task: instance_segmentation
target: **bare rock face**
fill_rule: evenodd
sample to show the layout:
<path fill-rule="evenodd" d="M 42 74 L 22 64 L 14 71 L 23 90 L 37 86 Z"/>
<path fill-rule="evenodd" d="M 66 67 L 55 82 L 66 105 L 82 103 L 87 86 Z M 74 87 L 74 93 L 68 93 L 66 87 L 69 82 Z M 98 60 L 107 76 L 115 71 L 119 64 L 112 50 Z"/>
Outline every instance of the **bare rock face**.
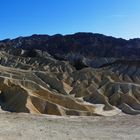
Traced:
<path fill-rule="evenodd" d="M 90 115 L 94 114 L 94 106 L 92 105 L 86 105 L 82 102 L 79 102 L 75 99 L 74 98 L 67 95 L 65 94 L 68 94 L 65 90 L 63 86 L 63 82 L 61 80 L 60 82 L 62 85 L 61 90 L 65 92 L 64 93 L 59 91 L 59 83 L 57 86 L 56 78 L 54 77 L 53 76 L 51 80 L 55 82 L 49 85 L 50 82 L 48 77 L 48 82 L 48 83 L 44 81 L 37 76 L 36 76 L 35 72 L 29 70 L 27 71 L 23 70 L 19 70 L 12 68 L 4 67 L 0 67 L 1 71 L 0 88 L 1 93 L 0 96 L 0 100 L 1 108 L 4 110 L 14 112 L 21 112 L 40 113 L 47 114 L 64 115 L 68 115 L 66 114 L 73 115 L 79 115 L 81 114 L 86 115 Z M 44 72 L 44 77 L 47 77 L 47 76 Z"/>
<path fill-rule="evenodd" d="M 116 39 L 112 37 L 107 37 L 103 35 L 79 33 L 78 34 L 65 36 L 59 35 L 52 36 L 42 35 L 44 36 L 34 35 L 30 37 L 23 38 L 19 38 L 12 40 L 5 40 L 0 42 L 0 105 L 2 110 L 13 112 L 22 112 L 40 114 L 65 115 L 85 115 L 83 116 L 100 115 L 111 116 L 120 113 L 121 111 L 128 114 L 135 115 L 140 114 L 140 54 L 139 39 L 130 40 Z M 103 49 L 99 48 L 103 46 Z M 113 49 L 113 45 L 115 45 Z"/>

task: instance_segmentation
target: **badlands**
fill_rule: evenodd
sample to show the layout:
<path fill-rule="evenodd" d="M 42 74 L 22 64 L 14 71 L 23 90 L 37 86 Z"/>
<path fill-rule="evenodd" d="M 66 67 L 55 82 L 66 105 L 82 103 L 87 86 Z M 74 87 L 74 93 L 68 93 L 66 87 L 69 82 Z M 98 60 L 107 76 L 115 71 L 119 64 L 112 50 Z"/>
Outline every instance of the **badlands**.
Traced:
<path fill-rule="evenodd" d="M 53 36 L 43 35 L 35 35 L 28 37 L 20 37 L 12 40 L 8 39 L 0 41 L 0 104 L 1 108 L 0 119 L 0 125 L 2 129 L 0 132 L 0 139 L 27 139 L 52 139 L 68 140 L 84 139 L 82 140 L 95 139 L 103 140 L 116 139 L 121 140 L 128 139 L 140 139 L 139 131 L 140 127 L 139 115 L 140 113 L 140 39 L 127 40 L 114 38 L 99 34 L 85 33 L 75 33 L 77 34 L 64 36 L 58 34 Z"/>

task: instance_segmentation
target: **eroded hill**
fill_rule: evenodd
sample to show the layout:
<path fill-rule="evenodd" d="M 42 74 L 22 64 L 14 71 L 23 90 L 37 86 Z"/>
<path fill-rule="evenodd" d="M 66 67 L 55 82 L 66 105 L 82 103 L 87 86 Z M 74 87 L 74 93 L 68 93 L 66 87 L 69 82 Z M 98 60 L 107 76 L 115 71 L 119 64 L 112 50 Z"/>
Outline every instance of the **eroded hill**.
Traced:
<path fill-rule="evenodd" d="M 44 35 L 42 36 L 36 35 L 24 38 L 19 38 L 12 40 L 5 40 L 0 42 L 0 105 L 2 110 L 13 112 L 23 112 L 41 114 L 66 115 L 104 115 L 108 116 L 117 114 L 122 110 L 124 113 L 136 115 L 140 113 L 140 54 L 139 39 L 129 40 L 117 39 L 97 34 L 93 34 L 79 33 L 79 34 L 64 36 L 60 35 L 50 36 Z"/>

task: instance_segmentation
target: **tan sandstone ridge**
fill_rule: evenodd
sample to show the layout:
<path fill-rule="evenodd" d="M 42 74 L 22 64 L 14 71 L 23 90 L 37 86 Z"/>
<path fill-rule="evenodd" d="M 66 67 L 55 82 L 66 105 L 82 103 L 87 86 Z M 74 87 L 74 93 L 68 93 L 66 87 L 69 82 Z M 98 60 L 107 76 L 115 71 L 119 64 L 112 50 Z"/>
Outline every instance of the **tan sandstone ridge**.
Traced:
<path fill-rule="evenodd" d="M 136 115 L 140 113 L 140 67 L 135 63 L 131 64 L 122 62 L 117 63 L 98 68 L 85 67 L 80 70 L 76 70 L 75 67 L 70 64 L 66 61 L 61 61 L 55 59 L 47 53 L 42 56 L 36 57 L 24 57 L 24 50 L 21 49 L 18 56 L 12 54 L 7 51 L 0 51 L 0 64 L 1 62 L 0 71 L 0 105 L 3 111 L 18 112 L 22 112 L 40 114 L 63 115 L 81 115 L 86 116 L 99 115 L 110 116 L 115 115 L 123 111 L 124 113 Z M 134 74 L 130 73 L 134 71 L 136 72 Z"/>
<path fill-rule="evenodd" d="M 20 37 L 12 40 L 8 39 L 0 41 L 0 106 L 3 111 L 16 112 L 23 112 L 35 114 L 46 114 L 66 116 L 66 115 L 89 116 L 97 115 L 110 116 L 118 114 L 121 112 L 132 115 L 136 115 L 140 114 L 140 43 L 139 39 L 124 40 L 99 34 L 87 33 L 78 33 L 71 35 L 61 35 L 59 34 L 51 36 L 47 35 L 33 35 L 29 37 Z"/>
<path fill-rule="evenodd" d="M 15 112 L 25 112 L 41 114 L 63 115 L 97 115 L 98 113 L 99 112 L 95 112 L 95 106 L 91 104 L 87 104 L 69 95 L 66 91 L 70 91 L 69 90 L 69 86 L 65 84 L 65 88 L 63 88 L 63 84 L 62 82 L 62 87 L 65 92 L 66 95 L 64 95 L 55 89 L 50 89 L 50 86 L 35 75 L 35 73 L 30 71 L 20 70 L 0 66 L 0 70 L 2 74 L 0 77 L 0 88 L 1 92 L 0 96 L 1 100 L 1 108 L 4 110 Z M 54 79 L 52 78 L 51 80 L 54 80 L 53 86 L 55 87 L 55 77 Z M 65 91 L 65 90 L 68 86 L 68 89 Z M 44 77 L 46 76 L 44 72 Z"/>

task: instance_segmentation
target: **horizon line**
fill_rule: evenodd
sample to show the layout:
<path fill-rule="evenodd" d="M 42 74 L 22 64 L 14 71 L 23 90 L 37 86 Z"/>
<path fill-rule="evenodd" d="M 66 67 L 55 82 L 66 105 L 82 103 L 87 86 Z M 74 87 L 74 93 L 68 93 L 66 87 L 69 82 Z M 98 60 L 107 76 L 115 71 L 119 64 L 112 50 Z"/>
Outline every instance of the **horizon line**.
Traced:
<path fill-rule="evenodd" d="M 1 41 L 9 39 L 11 40 L 22 37 L 24 38 L 25 37 L 30 37 L 34 35 L 46 35 L 51 36 L 60 35 L 64 36 L 69 35 L 73 35 L 78 33 L 82 33 L 89 34 L 87 33 L 92 34 L 98 34 L 103 35 L 107 37 L 112 37 L 118 39 L 130 40 L 133 39 L 140 39 L 140 37 L 131 37 L 133 38 L 129 37 L 131 38 L 120 37 L 112 35 L 108 35 L 103 33 L 95 32 L 87 32 L 89 31 L 85 32 L 79 31 L 81 32 L 67 33 L 56 33 L 52 34 L 42 33 L 36 33 L 24 35 L 19 35 L 12 37 L 10 37 L 0 38 L 0 42 Z"/>

